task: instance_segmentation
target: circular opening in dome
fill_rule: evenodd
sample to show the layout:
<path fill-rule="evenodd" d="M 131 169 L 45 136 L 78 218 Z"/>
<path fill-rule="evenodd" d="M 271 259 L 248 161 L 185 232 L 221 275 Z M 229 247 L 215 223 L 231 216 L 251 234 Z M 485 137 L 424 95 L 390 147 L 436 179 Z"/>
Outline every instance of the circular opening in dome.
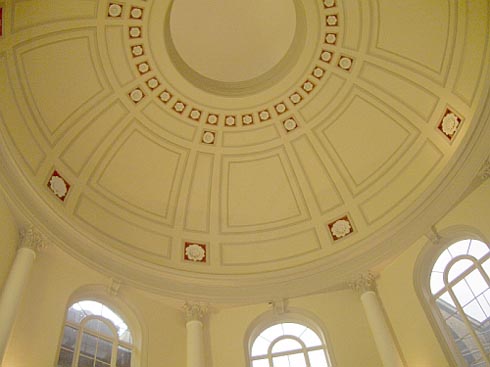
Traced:
<path fill-rule="evenodd" d="M 286 54 L 294 39 L 296 24 L 295 6 L 292 0 L 250 0 L 246 1 L 238 0 L 178 0 L 173 3 L 170 16 L 170 27 L 171 37 L 177 51 L 188 66 L 200 74 L 211 79 L 224 82 L 238 82 L 253 79 L 265 73 L 277 65 Z"/>

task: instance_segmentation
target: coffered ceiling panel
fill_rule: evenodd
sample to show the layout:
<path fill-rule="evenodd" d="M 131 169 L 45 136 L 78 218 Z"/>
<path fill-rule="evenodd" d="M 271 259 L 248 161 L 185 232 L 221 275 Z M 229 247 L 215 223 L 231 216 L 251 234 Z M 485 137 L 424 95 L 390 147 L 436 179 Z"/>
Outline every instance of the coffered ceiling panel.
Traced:
<path fill-rule="evenodd" d="M 0 41 L 0 181 L 21 218 L 42 228 L 55 244 L 113 278 L 163 294 L 211 301 L 246 302 L 310 293 L 344 284 L 361 269 L 383 266 L 424 233 L 457 201 L 489 154 L 489 4 L 487 0 L 450 1 L 442 0 L 275 0 L 270 2 L 230 0 L 96 0 L 2 1 L 3 29 Z"/>

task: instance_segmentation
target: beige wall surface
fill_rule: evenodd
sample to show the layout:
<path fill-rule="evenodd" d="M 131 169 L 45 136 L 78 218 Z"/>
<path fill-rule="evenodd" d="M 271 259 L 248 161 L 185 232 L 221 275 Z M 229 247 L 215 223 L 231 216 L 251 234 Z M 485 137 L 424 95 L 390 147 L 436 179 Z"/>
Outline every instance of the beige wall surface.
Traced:
<path fill-rule="evenodd" d="M 15 255 L 18 242 L 18 231 L 12 215 L 8 207 L 2 192 L 0 190 L 0 290 L 2 288 Z"/>
<path fill-rule="evenodd" d="M 107 287 L 112 282 L 109 278 L 85 266 L 55 246 L 51 245 L 40 253 L 32 270 L 29 283 L 17 317 L 4 361 L 4 366 L 15 367 L 53 366 L 56 360 L 59 340 L 66 308 L 74 292 L 82 287 L 97 285 Z M 408 367 L 447 367 L 449 363 L 433 331 L 416 293 L 413 278 L 416 261 L 427 242 L 424 236 L 416 242 L 382 271 L 377 283 L 380 297 Z M 288 307 L 309 316 L 323 328 L 335 367 L 350 367 L 354 366 L 379 367 L 381 363 L 358 295 L 350 289 L 291 299 Z M 185 320 L 180 301 L 165 300 L 122 284 L 117 296 L 112 296 L 115 303 L 122 302 L 129 308 L 141 327 L 142 350 L 138 352 L 142 366 L 185 366 Z M 208 367 L 246 366 L 246 341 L 249 330 L 262 315 L 271 312 L 272 306 L 265 304 L 225 308 L 218 311 L 211 309 L 205 320 Z M 441 220 L 436 227 L 440 231 L 457 226 L 472 227 L 485 238 L 490 238 L 490 207 L 488 203 L 490 196 L 490 183 L 486 182 L 465 199 Z M 0 269 L 3 279 L 10 265 L 17 241 L 17 231 L 4 201 L 0 199 L 1 227 L 8 240 L 1 243 L 2 255 Z"/>
<path fill-rule="evenodd" d="M 422 237 L 389 265 L 385 268 L 377 282 L 379 293 L 385 309 L 400 345 L 404 357 L 409 367 L 442 367 L 449 366 L 448 359 L 443 352 L 441 345 L 436 337 L 415 289 L 414 280 L 417 259 L 424 247 L 429 245 L 429 239 Z M 460 229 L 465 229 L 481 236 L 487 243 L 490 238 L 490 181 L 487 180 L 460 203 L 436 224 L 436 228 L 442 235 L 442 243 L 444 244 L 451 241 L 450 235 L 445 234 Z"/>
<path fill-rule="evenodd" d="M 349 367 L 354 366 L 377 367 L 381 365 L 359 298 L 355 292 L 350 290 L 346 290 L 293 299 L 289 300 L 289 310 L 303 314 L 316 323 L 324 330 L 331 358 L 337 367 Z M 212 350 L 213 367 L 236 366 L 247 366 L 246 359 L 247 332 L 249 327 L 254 325 L 254 321 L 265 313 L 271 310 L 271 306 L 263 304 L 222 310 L 210 315 L 210 338 Z"/>

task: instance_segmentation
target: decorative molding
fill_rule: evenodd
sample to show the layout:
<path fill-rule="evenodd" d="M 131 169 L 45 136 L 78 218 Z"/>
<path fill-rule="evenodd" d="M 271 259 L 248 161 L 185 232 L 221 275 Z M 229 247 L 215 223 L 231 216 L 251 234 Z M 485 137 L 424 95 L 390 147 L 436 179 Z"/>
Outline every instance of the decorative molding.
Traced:
<path fill-rule="evenodd" d="M 36 229 L 31 225 L 30 225 L 25 228 L 21 229 L 19 234 L 20 236 L 20 241 L 19 248 L 28 248 L 36 252 L 44 250 L 47 246 L 47 238 L 40 231 Z"/>
<path fill-rule="evenodd" d="M 436 229 L 435 226 L 431 226 L 430 230 L 424 234 L 433 244 L 438 244 L 441 242 L 442 238 L 441 236 Z"/>
<path fill-rule="evenodd" d="M 272 305 L 273 311 L 276 315 L 281 315 L 288 312 L 288 308 L 289 300 L 287 299 L 279 299 L 277 300 L 271 301 L 270 304 Z"/>
<path fill-rule="evenodd" d="M 121 287 L 122 283 L 122 281 L 118 279 L 111 278 L 111 284 L 107 287 L 107 291 L 109 295 L 114 296 L 114 297 L 118 295 L 120 287 Z"/>
<path fill-rule="evenodd" d="M 478 176 L 483 180 L 490 178 L 490 158 L 485 161 L 485 162 L 478 173 Z"/>
<path fill-rule="evenodd" d="M 349 287 L 360 294 L 362 294 L 369 291 L 376 291 L 376 284 L 375 280 L 376 276 L 370 271 L 368 271 L 364 273 L 361 273 L 354 279 L 350 282 L 349 283 Z"/>
<path fill-rule="evenodd" d="M 187 323 L 188 322 L 193 321 L 202 321 L 202 320 L 208 309 L 206 305 L 201 304 L 197 303 L 192 303 L 186 302 L 184 305 L 184 309 Z"/>

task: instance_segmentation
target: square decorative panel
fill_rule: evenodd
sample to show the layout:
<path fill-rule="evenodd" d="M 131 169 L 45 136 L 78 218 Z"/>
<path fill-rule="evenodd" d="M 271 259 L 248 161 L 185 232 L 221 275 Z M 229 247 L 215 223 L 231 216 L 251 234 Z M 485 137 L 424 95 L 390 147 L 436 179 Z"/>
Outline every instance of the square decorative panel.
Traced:
<path fill-rule="evenodd" d="M 450 142 L 451 142 L 459 130 L 463 121 L 461 117 L 449 108 L 447 108 L 441 120 L 438 125 L 438 128 Z"/>
<path fill-rule="evenodd" d="M 348 215 L 346 215 L 328 224 L 328 228 L 331 235 L 334 241 L 339 240 L 349 235 L 354 232 L 353 224 Z"/>
<path fill-rule="evenodd" d="M 70 189 L 70 184 L 62 177 L 58 171 L 54 170 L 49 179 L 47 185 L 48 187 L 56 196 L 58 198 L 62 201 L 64 201 Z"/>
<path fill-rule="evenodd" d="M 187 261 L 195 262 L 206 263 L 207 259 L 207 248 L 206 244 L 202 244 L 193 242 L 185 242 L 184 245 L 184 260 Z"/>

